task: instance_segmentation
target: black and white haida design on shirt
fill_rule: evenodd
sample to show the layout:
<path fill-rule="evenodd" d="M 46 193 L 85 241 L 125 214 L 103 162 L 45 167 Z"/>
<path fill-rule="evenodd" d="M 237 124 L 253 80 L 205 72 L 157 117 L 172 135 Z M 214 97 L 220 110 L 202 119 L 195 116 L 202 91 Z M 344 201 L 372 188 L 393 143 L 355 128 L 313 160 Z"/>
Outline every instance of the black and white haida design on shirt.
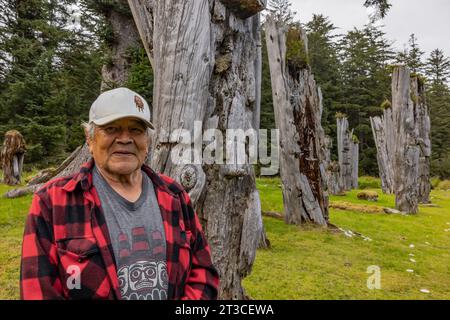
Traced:
<path fill-rule="evenodd" d="M 130 251 L 130 243 L 127 236 L 123 233 L 119 235 L 119 245 L 120 243 L 118 274 L 119 283 L 122 299 L 127 300 L 167 300 L 167 295 L 168 282 L 167 265 L 165 260 L 160 258 L 165 256 L 163 250 L 161 231 L 152 231 L 150 237 L 148 237 L 144 227 L 132 228 L 132 246 Z M 149 245 L 149 239 L 152 243 L 152 246 Z"/>
<path fill-rule="evenodd" d="M 167 292 L 163 288 L 167 287 L 167 270 L 166 263 L 162 261 L 157 262 L 153 261 L 139 261 L 129 266 L 125 265 L 120 268 L 118 272 L 119 283 L 121 292 L 122 298 L 128 300 L 167 300 Z"/>

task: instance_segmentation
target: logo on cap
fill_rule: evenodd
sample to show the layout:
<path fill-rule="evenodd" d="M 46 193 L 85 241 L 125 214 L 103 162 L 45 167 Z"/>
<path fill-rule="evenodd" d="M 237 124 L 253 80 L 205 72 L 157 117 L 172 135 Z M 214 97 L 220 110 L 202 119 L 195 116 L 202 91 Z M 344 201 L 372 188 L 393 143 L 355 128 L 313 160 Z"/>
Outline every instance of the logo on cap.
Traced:
<path fill-rule="evenodd" d="M 144 112 L 144 104 L 141 98 L 140 97 L 135 95 L 134 100 L 135 103 L 137 108 L 138 108 L 139 112 Z"/>

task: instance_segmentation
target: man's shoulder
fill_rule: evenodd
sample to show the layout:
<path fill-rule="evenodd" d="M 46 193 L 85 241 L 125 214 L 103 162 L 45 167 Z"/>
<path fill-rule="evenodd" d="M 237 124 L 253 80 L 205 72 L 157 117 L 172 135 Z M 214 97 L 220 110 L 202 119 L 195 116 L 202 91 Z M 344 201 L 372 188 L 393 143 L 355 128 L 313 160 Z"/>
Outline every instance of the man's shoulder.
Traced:
<path fill-rule="evenodd" d="M 78 174 L 74 173 L 69 175 L 58 177 L 56 177 L 51 179 L 38 189 L 35 193 L 40 197 L 54 193 L 60 191 L 58 192 L 63 192 L 63 188 Z"/>
<path fill-rule="evenodd" d="M 181 193 L 185 191 L 181 184 L 179 183 L 174 179 L 166 175 L 159 173 L 154 173 L 159 177 L 162 184 L 169 189 L 172 193 L 177 194 Z"/>

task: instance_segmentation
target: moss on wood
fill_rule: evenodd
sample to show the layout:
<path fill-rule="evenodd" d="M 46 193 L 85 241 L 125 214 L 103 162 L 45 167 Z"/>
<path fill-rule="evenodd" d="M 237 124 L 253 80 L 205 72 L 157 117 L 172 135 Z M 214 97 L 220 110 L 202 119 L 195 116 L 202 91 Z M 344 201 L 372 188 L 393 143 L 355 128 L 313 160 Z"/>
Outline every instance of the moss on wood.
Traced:
<path fill-rule="evenodd" d="M 286 46 L 287 50 L 286 54 L 286 58 L 289 65 L 297 69 L 302 69 L 306 68 L 309 64 L 309 60 L 308 55 L 304 41 L 302 39 L 300 26 L 294 25 L 289 27 L 286 36 Z"/>

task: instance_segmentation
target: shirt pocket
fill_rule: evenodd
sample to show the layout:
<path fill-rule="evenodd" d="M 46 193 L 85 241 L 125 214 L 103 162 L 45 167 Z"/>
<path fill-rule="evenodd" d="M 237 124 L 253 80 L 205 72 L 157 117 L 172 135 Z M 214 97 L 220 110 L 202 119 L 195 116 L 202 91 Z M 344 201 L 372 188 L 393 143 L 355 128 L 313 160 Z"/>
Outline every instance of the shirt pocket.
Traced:
<path fill-rule="evenodd" d="M 60 273 L 63 291 L 68 299 L 103 299 L 108 297 L 111 290 L 110 284 L 107 278 L 106 270 L 100 252 L 94 237 L 87 238 L 81 237 L 79 238 L 66 238 L 57 241 L 57 250 L 60 263 Z"/>

